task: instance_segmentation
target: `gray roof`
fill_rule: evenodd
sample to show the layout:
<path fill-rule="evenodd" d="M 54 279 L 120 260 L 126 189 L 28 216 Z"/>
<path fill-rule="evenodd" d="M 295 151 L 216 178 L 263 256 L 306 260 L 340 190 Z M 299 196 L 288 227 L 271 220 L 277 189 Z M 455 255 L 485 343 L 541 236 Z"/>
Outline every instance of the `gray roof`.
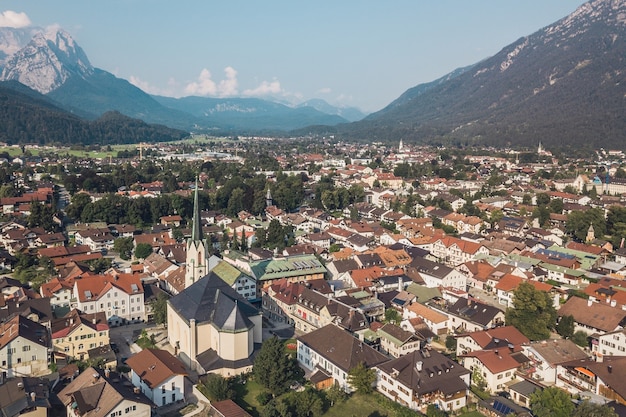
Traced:
<path fill-rule="evenodd" d="M 26 377 L 18 377 L 18 378 L 7 380 L 4 384 L 0 385 L 0 412 L 3 417 L 13 417 L 21 414 L 31 408 L 38 407 L 50 408 L 48 384 L 46 380 L 40 378 Z M 32 399 L 30 393 L 35 393 L 35 400 Z"/>
<path fill-rule="evenodd" d="M 325 358 L 343 371 L 348 372 L 362 362 L 369 368 L 388 361 L 387 357 L 340 328 L 332 324 L 330 324 L 307 334 L 299 337 L 298 340 Z"/>
<path fill-rule="evenodd" d="M 412 352 L 378 366 L 382 371 L 390 375 L 398 374 L 395 377 L 400 383 L 412 389 L 419 395 L 425 395 L 431 393 L 440 391 L 446 395 L 451 395 L 461 391 L 465 392 L 468 387 L 461 377 L 471 372 L 437 351 L 417 350 Z"/>
<path fill-rule="evenodd" d="M 168 302 L 175 311 L 188 322 L 193 319 L 199 324 L 206 323 L 211 323 L 226 331 L 239 331 L 251 328 L 253 324 L 248 317 L 259 315 L 259 311 L 218 276 L 211 272 L 177 295 L 171 298 Z"/>
<path fill-rule="evenodd" d="M 510 386 L 509 389 L 510 391 L 514 391 L 526 397 L 530 397 L 531 394 L 538 390 L 542 389 L 540 386 L 528 380 L 523 380 Z"/>

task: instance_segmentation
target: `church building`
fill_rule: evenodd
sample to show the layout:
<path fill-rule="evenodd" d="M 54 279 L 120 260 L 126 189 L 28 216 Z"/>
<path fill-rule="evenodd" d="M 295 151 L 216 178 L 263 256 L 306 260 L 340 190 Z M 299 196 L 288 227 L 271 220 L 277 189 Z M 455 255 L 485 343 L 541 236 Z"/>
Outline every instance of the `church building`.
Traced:
<path fill-rule="evenodd" d="M 187 244 L 187 256 L 185 289 L 168 301 L 167 308 L 168 338 L 169 342 L 183 362 L 199 374 L 216 373 L 226 377 L 248 372 L 252 369 L 252 358 L 256 348 L 262 341 L 262 313 L 239 294 L 215 272 L 208 272 L 209 259 L 206 240 L 202 234 L 198 196 L 198 188 L 196 184 L 192 235 Z"/>

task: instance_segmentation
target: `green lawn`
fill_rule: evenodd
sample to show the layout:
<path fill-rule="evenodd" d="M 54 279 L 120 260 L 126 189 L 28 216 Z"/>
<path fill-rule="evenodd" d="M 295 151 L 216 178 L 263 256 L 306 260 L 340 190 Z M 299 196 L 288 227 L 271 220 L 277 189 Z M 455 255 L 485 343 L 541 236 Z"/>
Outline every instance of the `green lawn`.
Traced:
<path fill-rule="evenodd" d="M 395 407 L 390 406 L 391 401 L 389 401 L 377 393 L 369 395 L 354 394 L 345 401 L 334 405 L 328 409 L 324 416 L 333 417 L 343 417 L 360 416 L 358 417 L 379 416 L 395 417 L 399 414 L 395 410 L 400 406 L 395 405 Z M 263 387 L 254 381 L 249 379 L 245 385 L 237 385 L 237 403 L 254 417 L 258 417 L 261 407 L 256 398 L 260 393 L 264 391 Z M 466 417 L 481 417 L 480 413 L 476 416 L 469 414 Z"/>
<path fill-rule="evenodd" d="M 482 414 L 477 411 L 471 411 L 469 412 L 464 414 L 460 414 L 459 417 L 484 417 L 486 416 Z"/>

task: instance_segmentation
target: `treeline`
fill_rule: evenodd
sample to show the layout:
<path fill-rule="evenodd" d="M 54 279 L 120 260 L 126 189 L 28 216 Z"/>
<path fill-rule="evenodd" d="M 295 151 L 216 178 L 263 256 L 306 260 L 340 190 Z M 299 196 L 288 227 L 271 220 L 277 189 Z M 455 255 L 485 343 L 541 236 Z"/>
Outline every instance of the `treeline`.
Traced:
<path fill-rule="evenodd" d="M 143 141 L 152 142 L 178 140 L 188 136 L 187 132 L 170 128 L 160 125 L 149 125 L 140 120 L 130 118 L 118 112 L 107 112 L 95 121 L 85 121 L 56 107 L 43 98 L 37 98 L 0 85 L 0 141 L 10 144 L 33 143 L 42 145 L 47 144 L 89 144 L 93 143 L 106 144 L 116 144 L 135 143 Z"/>

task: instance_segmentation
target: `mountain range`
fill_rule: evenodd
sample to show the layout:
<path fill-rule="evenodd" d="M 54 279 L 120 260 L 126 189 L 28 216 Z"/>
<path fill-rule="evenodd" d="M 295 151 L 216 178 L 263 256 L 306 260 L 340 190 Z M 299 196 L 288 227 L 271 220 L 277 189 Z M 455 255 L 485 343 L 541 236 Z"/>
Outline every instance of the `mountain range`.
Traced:
<path fill-rule="evenodd" d="M 626 1 L 594 0 L 580 6 L 574 13 L 546 27 L 507 46 L 495 55 L 476 64 L 456 71 L 438 80 L 412 88 L 379 112 L 370 115 L 361 121 L 339 127 L 336 132 L 346 137 L 385 140 L 383 139 L 463 145 L 479 144 L 500 146 L 535 147 L 539 141 L 550 147 L 571 146 L 581 148 L 604 147 L 624 149 L 626 139 Z"/>
<path fill-rule="evenodd" d="M 301 106 L 289 106 L 271 101 L 251 98 L 227 98 L 185 97 L 179 99 L 151 96 L 128 82 L 104 70 L 93 67 L 84 51 L 65 30 L 57 28 L 49 30 L 33 28 L 0 28 L 0 81 L 17 81 L 50 98 L 61 108 L 77 116 L 93 121 L 107 111 L 114 111 L 151 123 L 157 123 L 189 131 L 208 130 L 212 132 L 253 131 L 284 131 L 315 124 L 332 125 L 361 119 L 366 115 L 355 109 L 340 109 L 320 100 Z"/>
<path fill-rule="evenodd" d="M 321 100 L 311 100 L 295 107 L 272 101 L 250 98 L 166 97 L 150 95 L 128 82 L 90 64 L 86 54 L 65 30 L 20 29 L 0 28 L 0 80 L 14 82 L 2 84 L 3 89 L 15 89 L 18 82 L 26 85 L 10 98 L 14 104 L 24 95 L 46 103 L 45 111 L 63 112 L 86 123 L 93 122 L 109 111 L 115 111 L 115 121 L 122 115 L 187 131 L 204 131 L 219 134 L 292 131 L 291 133 L 332 133 L 343 139 L 382 140 L 470 146 L 474 144 L 533 148 L 540 141 L 547 147 L 593 147 L 624 148 L 626 127 L 626 79 L 626 2 L 615 0 L 591 0 L 566 17 L 503 48 L 499 53 L 480 62 L 456 70 L 434 81 L 412 87 L 383 109 L 366 117 L 357 110 L 336 108 Z M 33 112 L 36 106 L 31 100 L 28 105 Z M 23 93 L 27 86 L 33 93 Z"/>

